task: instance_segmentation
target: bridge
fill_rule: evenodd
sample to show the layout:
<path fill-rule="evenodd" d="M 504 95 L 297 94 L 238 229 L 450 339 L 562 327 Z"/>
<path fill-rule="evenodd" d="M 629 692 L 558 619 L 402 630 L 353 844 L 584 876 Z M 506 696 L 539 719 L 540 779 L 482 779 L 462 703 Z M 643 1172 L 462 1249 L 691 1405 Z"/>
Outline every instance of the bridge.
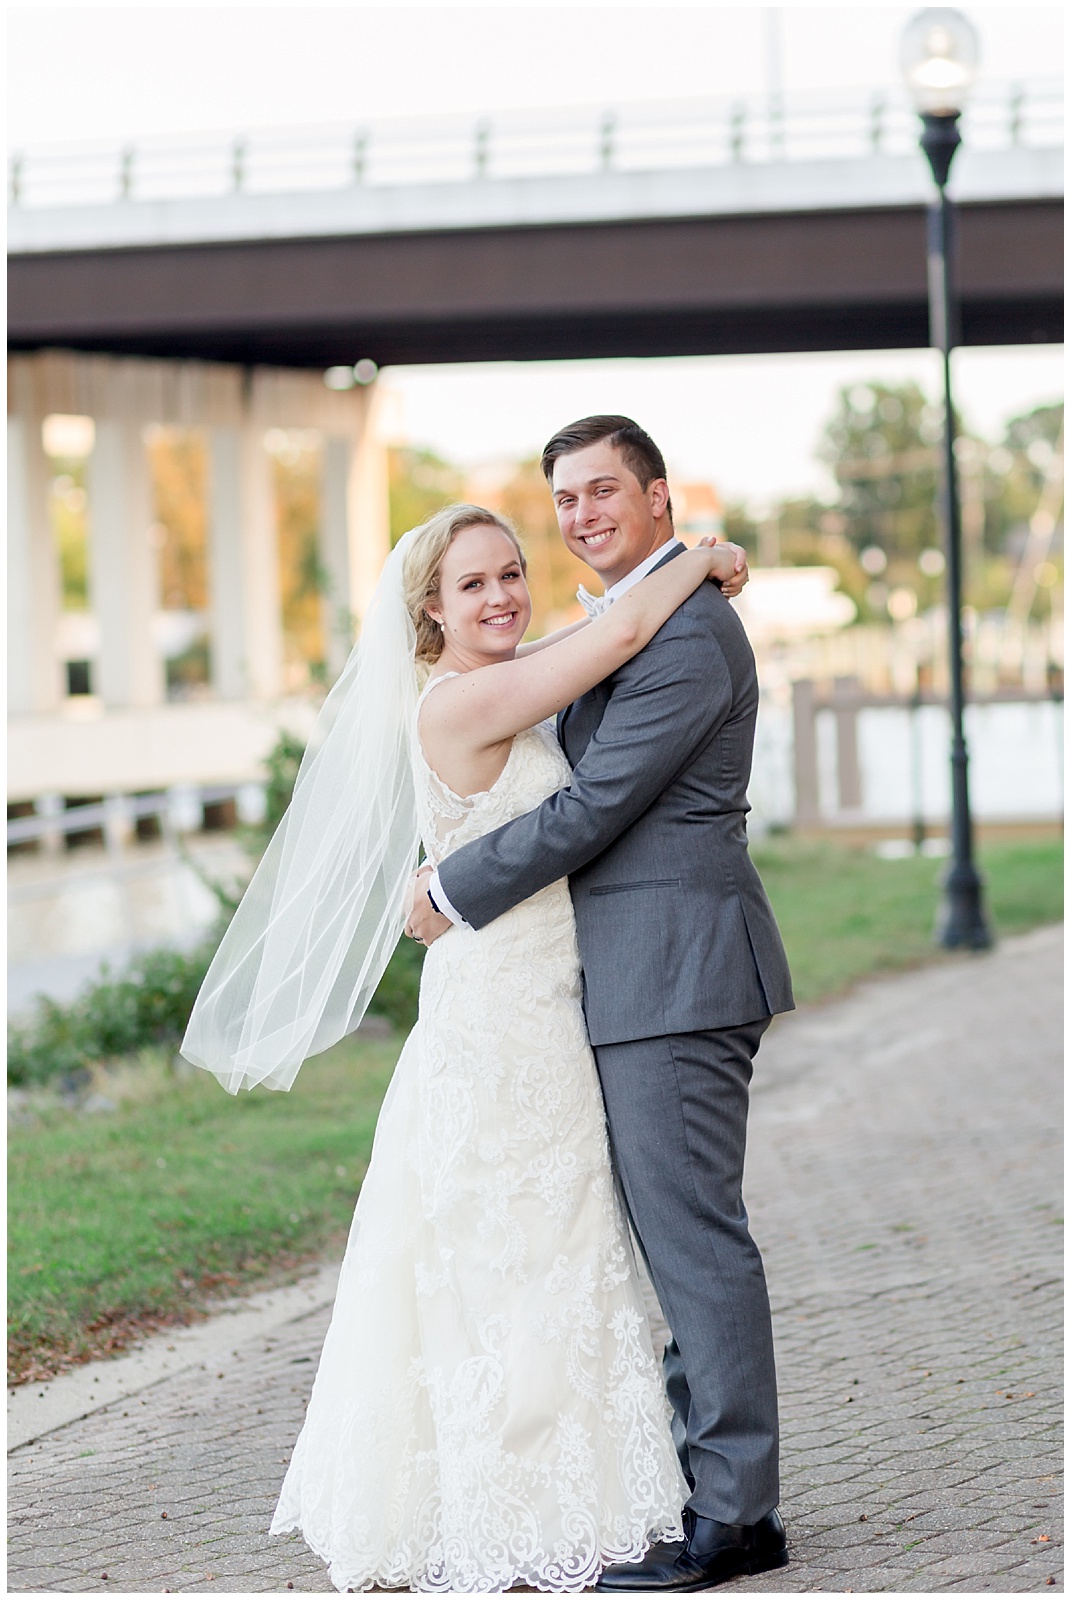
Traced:
<path fill-rule="evenodd" d="M 376 363 L 924 346 L 927 342 L 924 211 L 931 189 L 913 110 L 894 95 L 635 106 L 623 111 L 396 124 L 21 153 L 12 161 L 9 218 L 9 676 L 11 717 L 9 800 L 16 806 L 15 839 L 59 850 L 68 823 L 118 836 L 189 796 L 241 796 L 257 780 L 280 721 L 302 731 L 310 706 L 288 695 L 270 436 L 299 429 L 319 440 L 318 539 L 327 674 L 338 672 L 390 541 L 385 456 L 377 414 Z M 964 340 L 973 343 L 1060 339 L 1062 186 L 1060 100 L 1053 85 L 980 91 L 964 119 L 965 147 L 956 163 Z M 208 609 L 173 614 L 163 598 L 146 432 L 162 425 L 197 437 L 207 466 L 202 490 Z M 66 611 L 51 501 L 68 468 L 48 441 L 57 423 L 79 432 L 84 470 L 90 611 Z M 182 700 L 167 682 L 165 637 L 176 620 L 205 640 L 210 676 L 200 697 Z"/>
<path fill-rule="evenodd" d="M 923 346 L 927 343 L 924 212 L 931 188 L 913 109 L 895 94 L 637 105 L 618 112 L 452 119 L 27 153 L 12 160 L 8 335 L 12 346 L 321 369 L 369 359 L 377 363 L 730 353 Z M 952 186 L 960 203 L 959 270 L 963 343 L 1058 342 L 1063 332 L 1061 103 L 1055 84 L 987 86 L 969 106 Z"/>

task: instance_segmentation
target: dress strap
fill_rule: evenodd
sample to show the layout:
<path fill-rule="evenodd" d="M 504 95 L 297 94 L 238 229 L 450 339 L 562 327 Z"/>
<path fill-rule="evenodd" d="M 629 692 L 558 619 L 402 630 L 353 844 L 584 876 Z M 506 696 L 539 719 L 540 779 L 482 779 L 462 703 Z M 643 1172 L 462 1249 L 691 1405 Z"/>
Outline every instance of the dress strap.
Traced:
<path fill-rule="evenodd" d="M 419 706 L 423 701 L 433 688 L 442 683 L 456 677 L 461 676 L 460 672 L 452 671 L 429 678 L 420 695 L 418 701 Z"/>

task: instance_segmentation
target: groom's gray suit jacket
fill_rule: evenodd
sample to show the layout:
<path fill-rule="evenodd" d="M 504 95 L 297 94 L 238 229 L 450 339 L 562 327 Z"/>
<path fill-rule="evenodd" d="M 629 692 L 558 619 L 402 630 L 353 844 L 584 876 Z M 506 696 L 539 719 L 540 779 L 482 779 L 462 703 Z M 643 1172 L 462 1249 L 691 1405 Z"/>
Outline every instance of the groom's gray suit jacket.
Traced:
<path fill-rule="evenodd" d="M 558 736 L 573 769 L 573 782 L 529 813 L 449 855 L 438 869 L 446 895 L 470 925 L 478 929 L 548 884 L 568 874 L 576 918 L 589 1036 L 595 1046 L 665 1035 L 733 1027 L 793 1008 L 789 969 L 773 913 L 747 850 L 745 821 L 758 695 L 753 653 L 739 618 L 716 586 L 706 581 L 672 616 L 643 651 L 559 715 Z"/>

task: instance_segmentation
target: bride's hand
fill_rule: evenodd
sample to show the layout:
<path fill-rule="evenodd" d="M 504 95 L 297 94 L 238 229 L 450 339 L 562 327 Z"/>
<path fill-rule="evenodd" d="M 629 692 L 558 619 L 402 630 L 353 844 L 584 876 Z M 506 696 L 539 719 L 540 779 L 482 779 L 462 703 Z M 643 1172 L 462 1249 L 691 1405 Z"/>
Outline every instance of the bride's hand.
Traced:
<path fill-rule="evenodd" d="M 453 925 L 451 921 L 433 908 L 427 895 L 427 886 L 432 876 L 432 867 L 426 863 L 410 878 L 406 891 L 405 902 L 407 909 L 404 933 L 418 943 L 428 946 L 444 933 L 450 931 Z"/>
<path fill-rule="evenodd" d="M 720 582 L 723 594 L 730 599 L 736 598 L 749 580 L 747 555 L 743 548 L 730 541 L 720 541 L 713 535 L 700 539 L 699 545 L 705 547 L 716 547 L 727 556 L 732 552 L 733 560 L 732 570 L 725 576 L 716 570 L 711 573 L 711 581 Z"/>

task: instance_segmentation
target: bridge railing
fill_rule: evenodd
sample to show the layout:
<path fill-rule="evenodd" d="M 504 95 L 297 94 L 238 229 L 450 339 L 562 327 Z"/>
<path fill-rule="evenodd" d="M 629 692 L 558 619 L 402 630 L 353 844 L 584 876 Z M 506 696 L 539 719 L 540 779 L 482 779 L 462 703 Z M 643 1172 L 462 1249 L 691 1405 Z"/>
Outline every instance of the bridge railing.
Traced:
<path fill-rule="evenodd" d="M 918 118 L 901 90 L 636 103 L 613 109 L 558 109 L 542 112 L 505 112 L 477 118 L 444 117 L 143 140 L 35 148 L 13 155 L 9 170 L 9 196 L 14 206 L 47 207 L 340 189 L 355 185 L 383 186 L 542 177 L 907 154 L 917 148 Z M 989 150 L 1062 144 L 1062 92 L 1058 79 L 980 85 L 964 116 L 964 140 L 972 149 Z"/>
<path fill-rule="evenodd" d="M 266 815 L 266 792 L 263 784 L 246 782 L 211 785 L 181 784 L 164 791 L 145 794 L 112 794 L 99 801 L 65 808 L 62 797 L 53 794 L 39 798 L 33 814 L 7 819 L 7 848 L 40 844 L 55 848 L 68 836 L 101 833 L 111 848 L 128 840 L 140 820 L 155 818 L 163 835 L 187 833 L 199 830 L 204 824 L 205 807 L 234 801 L 237 821 L 247 824 L 260 824 Z"/>

